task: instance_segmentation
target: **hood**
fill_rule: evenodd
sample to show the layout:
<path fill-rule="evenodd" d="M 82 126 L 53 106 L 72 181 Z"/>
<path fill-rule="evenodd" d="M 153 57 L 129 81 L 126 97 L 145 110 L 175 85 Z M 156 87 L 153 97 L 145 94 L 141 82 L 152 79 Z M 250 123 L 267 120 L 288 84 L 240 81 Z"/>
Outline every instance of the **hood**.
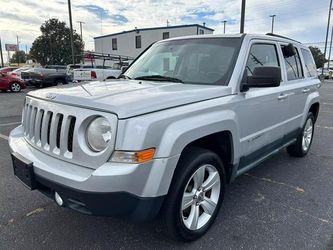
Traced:
<path fill-rule="evenodd" d="M 196 85 L 167 82 L 159 82 L 132 80 L 111 80 L 113 81 L 92 82 L 81 84 L 70 84 L 59 87 L 50 88 L 29 92 L 29 96 L 69 105 L 73 105 L 81 107 L 115 113 L 119 119 L 130 117 L 178 106 L 224 96 L 231 94 L 231 87 L 224 86 L 202 85 Z"/>

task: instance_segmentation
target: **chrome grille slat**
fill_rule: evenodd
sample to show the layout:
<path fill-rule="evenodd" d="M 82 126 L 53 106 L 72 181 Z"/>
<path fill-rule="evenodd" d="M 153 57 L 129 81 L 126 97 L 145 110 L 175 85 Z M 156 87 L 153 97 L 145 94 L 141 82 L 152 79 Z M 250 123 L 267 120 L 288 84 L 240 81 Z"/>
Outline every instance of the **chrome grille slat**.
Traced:
<path fill-rule="evenodd" d="M 31 114 L 32 106 L 28 105 L 27 108 L 26 123 L 25 121 L 26 125 L 25 130 L 26 135 L 29 135 L 29 131 Z"/>
<path fill-rule="evenodd" d="M 55 149 L 56 149 L 57 130 L 58 129 L 59 115 L 54 114 L 52 117 L 49 133 L 49 141 L 50 149 L 51 151 Z"/>
<path fill-rule="evenodd" d="M 65 116 L 63 118 L 60 137 L 61 138 L 60 143 L 60 153 L 64 155 L 65 154 L 66 154 L 68 150 L 67 151 L 68 145 L 68 139 L 69 129 L 70 125 L 71 117 Z"/>
<path fill-rule="evenodd" d="M 35 123 L 34 130 L 34 142 L 38 145 L 40 146 L 40 131 L 42 115 L 43 110 L 39 109 L 37 111 Z"/>
<path fill-rule="evenodd" d="M 36 107 L 31 107 L 32 111 L 31 112 L 30 122 L 29 129 L 29 137 L 32 141 L 34 138 L 34 131 L 35 123 L 36 119 L 37 109 Z"/>
<path fill-rule="evenodd" d="M 41 127 L 41 146 L 43 147 L 48 146 L 47 143 L 48 126 L 50 117 L 50 114 L 52 113 L 44 111 L 44 115 Z"/>

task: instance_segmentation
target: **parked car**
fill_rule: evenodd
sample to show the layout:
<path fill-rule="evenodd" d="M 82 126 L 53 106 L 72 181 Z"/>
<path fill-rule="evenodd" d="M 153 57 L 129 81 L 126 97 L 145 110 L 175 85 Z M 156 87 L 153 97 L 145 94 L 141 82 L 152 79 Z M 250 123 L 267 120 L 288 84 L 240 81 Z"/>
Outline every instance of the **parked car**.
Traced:
<path fill-rule="evenodd" d="M 7 73 L 17 69 L 19 67 L 13 67 L 9 66 L 11 67 L 6 67 L 0 68 L 0 73 Z"/>
<path fill-rule="evenodd" d="M 26 88 L 25 82 L 16 76 L 8 75 L 5 73 L 0 73 L 0 89 L 2 92 L 6 92 L 9 90 L 12 92 L 20 92 L 21 90 Z"/>
<path fill-rule="evenodd" d="M 39 190 L 53 199 L 58 205 L 70 208 L 85 214 L 122 216 L 137 221 L 145 221 L 160 216 L 170 236 L 186 241 L 195 240 L 206 233 L 215 220 L 223 200 L 226 185 L 284 148 L 293 157 L 304 157 L 310 150 L 319 109 L 319 91 L 320 83 L 310 49 L 294 40 L 275 35 L 261 35 L 241 34 L 237 35 L 210 35 L 179 37 L 157 42 L 135 60 L 119 79 L 81 84 L 77 86 L 54 88 L 29 92 L 24 103 L 22 125 L 10 132 L 9 141 L 15 175 L 32 190 Z M 296 178 L 303 178 L 301 171 Z M 304 158 L 304 164 L 311 164 Z"/>
<path fill-rule="evenodd" d="M 55 86 L 66 84 L 68 83 L 68 77 L 66 73 L 66 66 L 51 65 L 51 66 L 42 67 L 34 68 L 30 70 L 22 72 L 21 75 L 22 79 L 29 85 L 42 88 L 42 87 L 46 87 Z"/>
<path fill-rule="evenodd" d="M 21 72 L 26 71 L 32 68 L 30 67 L 20 67 L 22 68 L 18 68 L 12 71 L 7 73 L 8 74 L 13 76 L 17 76 L 17 77 L 21 78 Z"/>
<path fill-rule="evenodd" d="M 333 71 L 331 68 L 330 70 L 326 69 L 322 70 L 322 68 L 318 68 L 320 69 L 317 69 L 317 74 L 318 72 L 319 77 L 322 76 L 323 76 L 324 79 L 329 79 L 331 78 L 332 80 L 333 75 Z"/>
<path fill-rule="evenodd" d="M 74 69 L 73 72 L 73 81 L 79 81 L 77 82 L 86 81 L 102 81 L 106 79 L 116 78 L 121 74 L 121 70 L 119 69 L 114 69 L 109 66 L 96 66 L 92 68 L 86 68 Z"/>

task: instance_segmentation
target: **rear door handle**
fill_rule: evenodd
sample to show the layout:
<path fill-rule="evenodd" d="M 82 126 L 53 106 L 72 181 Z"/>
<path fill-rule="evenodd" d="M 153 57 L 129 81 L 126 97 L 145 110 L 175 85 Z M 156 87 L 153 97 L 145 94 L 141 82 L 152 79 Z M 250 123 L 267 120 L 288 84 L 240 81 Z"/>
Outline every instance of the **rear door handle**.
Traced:
<path fill-rule="evenodd" d="M 302 93 L 306 94 L 311 90 L 308 88 L 304 88 L 302 91 Z"/>
<path fill-rule="evenodd" d="M 284 93 L 280 94 L 278 97 L 278 100 L 283 100 L 287 99 L 288 95 L 286 94 L 282 94 Z"/>

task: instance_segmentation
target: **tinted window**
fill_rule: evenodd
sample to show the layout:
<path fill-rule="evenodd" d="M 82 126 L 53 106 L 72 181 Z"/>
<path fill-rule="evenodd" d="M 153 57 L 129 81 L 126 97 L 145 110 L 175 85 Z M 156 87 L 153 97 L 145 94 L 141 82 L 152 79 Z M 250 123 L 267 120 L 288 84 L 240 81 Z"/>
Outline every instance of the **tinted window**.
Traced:
<path fill-rule="evenodd" d="M 276 46 L 272 44 L 253 44 L 251 48 L 248 59 L 246 67 L 248 75 L 250 76 L 254 73 L 253 72 L 256 67 L 271 66 L 279 66 L 279 63 L 277 53 Z"/>
<path fill-rule="evenodd" d="M 302 53 L 304 59 L 305 69 L 306 73 L 308 77 L 317 77 L 317 72 L 315 63 L 312 56 L 311 52 L 305 49 L 301 49 L 301 53 Z"/>
<path fill-rule="evenodd" d="M 117 50 L 117 40 L 118 39 L 114 38 L 112 40 L 112 50 Z"/>
<path fill-rule="evenodd" d="M 292 56 L 288 56 L 284 55 L 284 58 L 287 75 L 287 79 L 289 80 L 293 80 L 301 78 L 303 78 L 303 72 L 299 55 L 298 51 L 295 47 L 296 51 L 296 54 Z M 285 46 L 281 46 L 283 52 Z"/>
<path fill-rule="evenodd" d="M 135 38 L 136 48 L 141 48 L 141 36 L 136 36 Z"/>

